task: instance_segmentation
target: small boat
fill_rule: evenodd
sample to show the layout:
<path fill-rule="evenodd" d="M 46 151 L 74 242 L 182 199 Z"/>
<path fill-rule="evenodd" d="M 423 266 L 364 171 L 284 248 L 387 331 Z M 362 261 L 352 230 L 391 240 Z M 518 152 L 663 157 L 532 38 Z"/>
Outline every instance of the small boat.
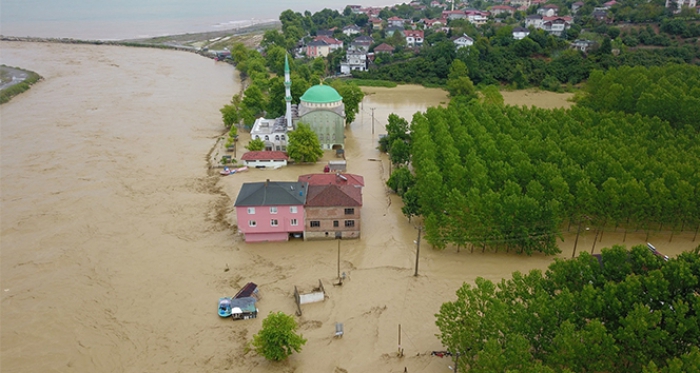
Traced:
<path fill-rule="evenodd" d="M 248 167 L 245 166 L 237 169 L 231 169 L 227 167 L 220 171 L 220 174 L 223 176 L 229 175 L 246 171 L 248 170 Z"/>
<path fill-rule="evenodd" d="M 223 297 L 219 299 L 218 314 L 221 317 L 230 317 L 232 314 L 232 309 L 231 298 L 229 297 Z"/>

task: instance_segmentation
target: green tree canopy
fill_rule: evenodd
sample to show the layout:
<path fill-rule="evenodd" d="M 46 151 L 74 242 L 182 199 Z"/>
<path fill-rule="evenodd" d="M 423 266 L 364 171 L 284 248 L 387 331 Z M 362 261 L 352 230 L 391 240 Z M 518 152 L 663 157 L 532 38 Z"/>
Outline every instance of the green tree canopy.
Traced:
<path fill-rule="evenodd" d="M 264 149 L 265 145 L 264 141 L 258 138 L 254 139 L 252 139 L 245 148 L 250 151 L 260 151 Z"/>
<path fill-rule="evenodd" d="M 698 310 L 700 302 L 696 293 L 700 278 L 700 257 L 695 253 L 683 253 L 678 258 L 667 261 L 653 254 L 644 246 L 634 246 L 630 252 L 621 246 L 603 249 L 599 260 L 586 253 L 573 260 L 556 260 L 545 273 L 535 269 L 527 274 L 513 273 L 512 278 L 495 283 L 478 277 L 474 285 L 464 284 L 456 293 L 457 299 L 443 304 L 435 321 L 440 331 L 439 338 L 445 347 L 457 357 L 458 371 L 481 372 L 510 371 L 533 372 L 668 372 L 697 371 L 700 354 L 697 344 L 700 333 Z"/>
<path fill-rule="evenodd" d="M 294 352 L 300 352 L 303 346 L 307 341 L 301 334 L 297 334 L 298 325 L 296 321 L 293 317 L 282 312 L 272 312 L 263 320 L 262 327 L 259 333 L 253 336 L 252 345 L 257 353 L 269 360 L 278 361 L 284 360 Z"/>
<path fill-rule="evenodd" d="M 306 162 L 315 163 L 324 155 L 318 138 L 308 124 L 302 123 L 301 122 L 296 124 L 296 129 L 288 134 L 289 140 L 287 148 L 287 152 L 290 158 L 297 162 L 306 163 Z"/>
<path fill-rule="evenodd" d="M 350 124 L 355 120 L 357 113 L 359 113 L 360 104 L 364 98 L 364 94 L 360 87 L 352 83 L 348 83 L 338 79 L 336 79 L 331 84 L 338 92 L 341 96 L 345 109 L 346 119 L 345 117 L 346 124 Z"/>

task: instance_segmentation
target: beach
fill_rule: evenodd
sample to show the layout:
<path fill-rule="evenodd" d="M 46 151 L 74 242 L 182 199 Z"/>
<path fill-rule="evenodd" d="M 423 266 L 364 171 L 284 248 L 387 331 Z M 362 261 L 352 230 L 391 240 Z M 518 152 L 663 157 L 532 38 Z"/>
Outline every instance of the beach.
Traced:
<path fill-rule="evenodd" d="M 0 143 L 1 234 L 0 261 L 0 360 L 3 372 L 239 372 L 450 372 L 451 359 L 430 356 L 432 350 L 442 350 L 434 317 L 443 302 L 454 299 L 456 289 L 480 276 L 497 282 L 516 271 L 544 270 L 555 258 L 549 257 L 450 249 L 438 252 L 422 241 L 417 277 L 415 273 L 417 226 L 401 215 L 401 200 L 383 185 L 389 174 L 387 158 L 376 149 L 378 136 L 390 112 L 405 117 L 448 101 L 444 91 L 412 86 L 369 89 L 357 119 L 346 131 L 347 171 L 364 177 L 361 239 L 353 240 L 246 244 L 237 231 L 233 203 L 243 182 L 271 180 L 292 181 L 302 174 L 321 172 L 324 164 L 290 166 L 276 170 L 255 170 L 224 177 L 210 167 L 207 156 L 217 151 L 215 145 L 224 132 L 219 111 L 241 87 L 233 66 L 177 51 L 109 46 L 1 42 L 2 63 L 38 72 L 45 79 L 3 106 Z M 308 291 L 321 280 L 327 292 L 326 301 L 302 306 L 302 316 L 295 317 L 308 344 L 284 362 L 271 363 L 249 351 L 247 345 L 270 311 L 295 315 L 294 287 Z M 232 295 L 248 282 L 258 283 L 262 297 L 258 319 L 234 321 L 217 317 L 218 297 Z M 665 233 L 653 233 L 650 240 L 667 256 L 696 247 L 692 232 L 676 233 L 672 243 Z M 622 234 L 606 233 L 594 250 L 621 243 Z M 591 250 L 595 234 L 585 230 L 578 242 L 578 252 Z M 571 257 L 574 231 L 566 233 L 560 257 Z M 626 244 L 644 244 L 644 232 L 628 233 Z M 336 322 L 344 323 L 344 337 L 334 338 Z M 347 276 L 342 286 L 334 286 L 339 271 Z M 243 131 L 239 142 L 244 146 L 249 136 Z M 376 108 L 373 124 L 370 108 Z"/>

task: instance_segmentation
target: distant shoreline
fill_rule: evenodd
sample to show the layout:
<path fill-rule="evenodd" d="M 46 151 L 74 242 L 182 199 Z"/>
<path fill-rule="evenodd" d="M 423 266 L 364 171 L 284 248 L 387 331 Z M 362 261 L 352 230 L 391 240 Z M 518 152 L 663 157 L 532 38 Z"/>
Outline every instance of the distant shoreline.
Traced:
<path fill-rule="evenodd" d="M 199 42 L 208 41 L 211 39 L 229 36 L 238 36 L 262 31 L 280 26 L 282 22 L 276 21 L 271 21 L 238 28 L 225 30 L 169 35 L 150 38 L 140 39 L 104 40 L 97 40 L 66 38 L 30 37 L 20 37 L 0 35 L 0 41 L 21 42 L 35 42 L 77 44 L 106 45 L 141 47 L 178 50 L 198 53 L 201 49 L 187 44 Z"/>

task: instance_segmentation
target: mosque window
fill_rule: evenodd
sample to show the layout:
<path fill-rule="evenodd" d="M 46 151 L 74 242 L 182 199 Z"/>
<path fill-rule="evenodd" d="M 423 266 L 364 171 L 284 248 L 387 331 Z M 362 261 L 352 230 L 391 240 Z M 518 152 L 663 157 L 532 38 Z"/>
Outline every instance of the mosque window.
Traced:
<path fill-rule="evenodd" d="M 281 140 L 284 141 L 285 139 L 285 135 L 281 135 Z"/>
<path fill-rule="evenodd" d="M 267 135 L 265 135 L 264 140 L 269 141 L 269 136 Z"/>
<path fill-rule="evenodd" d="M 278 141 L 280 140 L 280 136 L 279 135 L 275 135 L 275 140 Z"/>

